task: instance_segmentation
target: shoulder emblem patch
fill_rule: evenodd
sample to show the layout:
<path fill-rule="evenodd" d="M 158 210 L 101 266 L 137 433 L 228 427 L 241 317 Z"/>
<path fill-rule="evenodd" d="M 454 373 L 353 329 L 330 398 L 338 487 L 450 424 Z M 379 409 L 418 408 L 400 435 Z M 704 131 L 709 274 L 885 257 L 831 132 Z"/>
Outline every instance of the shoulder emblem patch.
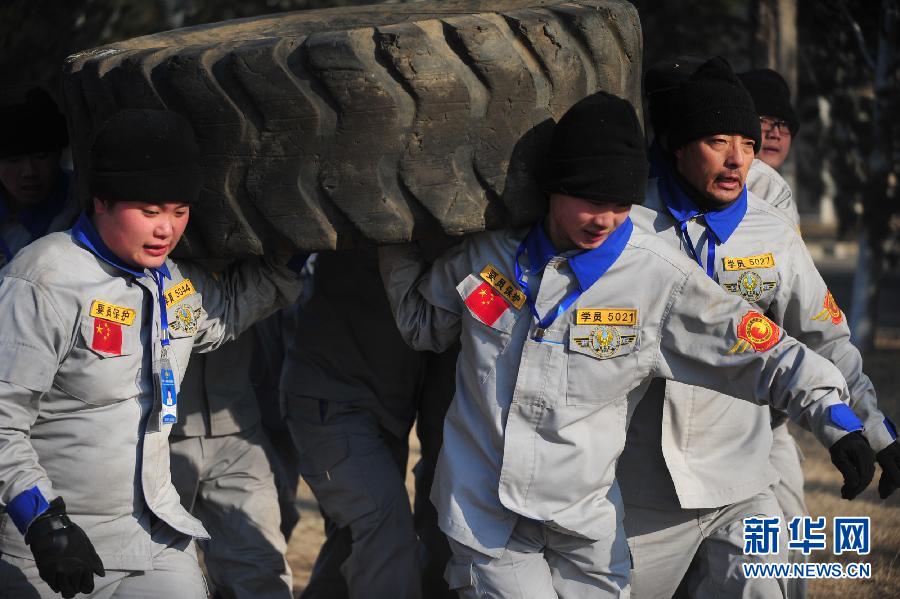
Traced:
<path fill-rule="evenodd" d="M 764 281 L 760 274 L 752 270 L 747 270 L 741 273 L 736 282 L 725 282 L 721 285 L 729 292 L 738 294 L 746 301 L 752 303 L 758 301 L 762 295 L 772 289 L 777 285 L 776 281 Z"/>
<path fill-rule="evenodd" d="M 169 288 L 164 293 L 165 300 L 167 309 L 181 301 L 187 297 L 194 294 L 195 290 L 189 278 L 183 280 Z"/>
<path fill-rule="evenodd" d="M 735 271 L 766 268 L 773 268 L 775 265 L 775 259 L 773 253 L 769 252 L 768 253 L 742 257 L 723 257 L 723 267 L 725 271 Z"/>
<path fill-rule="evenodd" d="M 633 333 L 623 335 L 615 325 L 600 325 L 591 330 L 587 337 L 578 337 L 574 338 L 575 343 L 580 347 L 591 350 L 595 354 L 602 359 L 612 358 L 618 354 L 620 349 L 625 348 L 634 343 L 637 336 Z"/>
<path fill-rule="evenodd" d="M 825 321 L 830 320 L 833 325 L 839 325 L 843 320 L 843 314 L 830 291 L 827 291 L 825 297 L 822 310 L 812 317 L 812 320 L 819 321 Z"/>
<path fill-rule="evenodd" d="M 518 310 L 522 308 L 526 299 L 524 293 L 512 282 L 510 278 L 505 276 L 490 263 L 480 272 L 480 277 L 498 293 L 501 297 Z"/>
<path fill-rule="evenodd" d="M 102 300 L 93 300 L 90 307 L 90 315 L 96 319 L 101 319 L 122 325 L 131 326 L 135 319 L 136 311 L 130 308 L 116 305 Z"/>
<path fill-rule="evenodd" d="M 757 352 L 767 351 L 780 341 L 781 329 L 772 321 L 757 311 L 748 311 L 742 318 L 737 327 L 736 333 L 739 340 L 729 349 L 728 354 L 742 353 L 752 349 Z"/>
<path fill-rule="evenodd" d="M 577 310 L 575 324 L 582 325 L 623 325 L 632 326 L 636 325 L 637 319 L 637 309 L 613 308 L 587 308 Z"/>

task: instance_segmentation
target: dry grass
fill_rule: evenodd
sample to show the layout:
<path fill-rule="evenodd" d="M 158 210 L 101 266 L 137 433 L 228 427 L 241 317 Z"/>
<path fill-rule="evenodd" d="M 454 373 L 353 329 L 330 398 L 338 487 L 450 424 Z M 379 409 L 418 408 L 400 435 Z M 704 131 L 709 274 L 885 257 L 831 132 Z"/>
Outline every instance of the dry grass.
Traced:
<path fill-rule="evenodd" d="M 834 516 L 871 516 L 871 554 L 862 558 L 853 554 L 848 559 L 834 558 L 827 552 L 813 552 L 814 561 L 869 562 L 872 566 L 872 578 L 868 580 L 833 580 L 811 581 L 809 594 L 816 599 L 843 599 L 851 595 L 854 599 L 880 599 L 900 596 L 900 490 L 884 502 L 877 495 L 877 480 L 880 475 L 880 469 L 873 484 L 859 497 L 851 502 L 840 499 L 840 476 L 831 464 L 827 450 L 819 445 L 812 435 L 803 431 L 793 430 L 806 458 L 804 465 L 807 507 L 813 517 L 826 516 L 830 525 Z M 866 358 L 865 368 L 878 390 L 880 406 L 884 412 L 896 419 L 900 414 L 900 349 L 880 349 Z"/>
<path fill-rule="evenodd" d="M 840 476 L 831 463 L 827 450 L 820 446 L 811 434 L 795 430 L 795 435 L 806 457 L 804 471 L 806 476 L 807 504 L 812 517 L 826 516 L 829 530 L 834 516 L 871 516 L 871 554 L 862 558 L 855 555 L 834 557 L 827 551 L 813 553 L 811 561 L 867 562 L 872 564 L 872 578 L 868 580 L 834 580 L 810 581 L 810 595 L 811 599 L 883 599 L 900 597 L 900 491 L 883 503 L 877 495 L 877 478 L 866 492 L 852 502 L 840 499 Z M 288 557 L 294 572 L 294 590 L 298 593 L 305 587 L 318 550 L 323 540 L 322 521 L 315 501 L 306 485 L 301 483 L 302 487 L 299 495 L 303 516 L 291 540 Z M 866 359 L 866 370 L 879 392 L 879 402 L 885 412 L 900 420 L 900 349 L 892 344 L 880 344 L 882 348 Z M 410 464 L 414 464 L 418 457 L 418 443 L 414 435 L 410 437 L 411 449 Z M 411 474 L 407 473 L 407 487 L 412 498 Z"/>

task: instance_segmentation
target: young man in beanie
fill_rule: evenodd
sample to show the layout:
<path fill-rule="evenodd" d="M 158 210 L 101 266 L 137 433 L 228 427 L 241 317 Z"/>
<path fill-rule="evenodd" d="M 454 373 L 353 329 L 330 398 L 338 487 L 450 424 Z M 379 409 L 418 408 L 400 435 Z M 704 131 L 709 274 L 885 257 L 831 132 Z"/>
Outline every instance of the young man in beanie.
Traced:
<path fill-rule="evenodd" d="M 846 479 L 841 494 L 849 500 L 865 488 L 870 475 L 845 460 L 844 453 L 868 452 L 874 446 L 884 470 L 879 488 L 884 497 L 899 484 L 894 428 L 877 409 L 871 381 L 862 373 L 860 355 L 851 344 L 843 315 L 823 282 L 795 228 L 781 213 L 746 190 L 745 181 L 760 138 L 759 121 L 749 95 L 723 59 L 714 57 L 680 82 L 666 100 L 674 103 L 668 125 L 660 122 L 646 204 L 631 211 L 637 229 L 648 231 L 693 262 L 695 272 L 734 297 L 752 303 L 754 314 L 810 346 L 839 369 L 849 385 L 852 410 L 842 403 L 829 408 L 827 420 L 843 437 L 817 435 Z M 625 525 L 634 560 L 633 597 L 671 597 L 684 577 L 691 596 L 782 596 L 783 590 L 775 579 L 746 579 L 741 568 L 745 562 L 786 561 L 783 555 L 744 555 L 743 518 L 764 516 L 782 518 L 772 487 L 780 475 L 771 465 L 772 432 L 769 409 L 733 400 L 728 389 L 714 389 L 708 382 L 654 381 L 634 415 L 617 471 L 625 503 Z M 750 337 L 759 338 L 760 331 L 749 328 Z M 735 346 L 735 354 L 748 346 Z"/>
<path fill-rule="evenodd" d="M 0 107 L 0 191 L 0 268 L 27 244 L 47 233 L 67 229 L 78 214 L 77 200 L 71 190 L 71 174 L 60 167 L 60 154 L 69 142 L 64 118 L 49 95 L 41 88 L 32 88 L 23 101 Z"/>
<path fill-rule="evenodd" d="M 380 249 L 382 275 L 400 332 L 413 348 L 440 351 L 460 339 L 462 348 L 457 365 L 456 395 L 445 420 L 444 440 L 431 497 L 454 554 L 445 576 L 462 597 L 628 597 L 630 558 L 622 525 L 623 509 L 614 471 L 631 414 L 653 378 L 676 379 L 772 402 L 826 439 L 842 438 L 847 432 L 829 422 L 828 413 L 843 398 L 845 384 L 838 371 L 734 296 L 727 295 L 685 257 L 655 237 L 636 230 L 628 216 L 632 204 L 643 202 L 648 167 L 641 130 L 632 106 L 624 100 L 599 91 L 573 106 L 556 126 L 550 147 L 549 211 L 534 227 L 473 235 L 427 268 L 414 244 Z M 864 480 L 873 468 L 869 447 L 848 447 Z"/>
<path fill-rule="evenodd" d="M 795 224 L 799 226 L 799 215 L 790 188 L 777 172 L 788 157 L 793 139 L 798 134 L 800 123 L 790 99 L 790 91 L 786 81 L 776 71 L 769 69 L 756 69 L 737 74 L 739 78 L 752 97 L 761 124 L 761 143 L 754 165 L 747 177 L 747 184 L 757 195 L 785 212 Z"/>
<path fill-rule="evenodd" d="M 208 536 L 202 526 L 184 510 L 170 481 L 168 434 L 177 417 L 178 388 L 192 351 L 210 351 L 299 294 L 299 283 L 291 269 L 265 260 L 245 260 L 215 279 L 194 265 L 168 260 L 184 230 L 201 185 L 199 154 L 189 124 L 175 112 L 125 109 L 101 126 L 91 148 L 92 214 L 82 214 L 72 230 L 51 234 L 26 247 L 4 270 L 0 285 L 0 412 L 0 505 L 8 513 L 0 529 L 0 597 L 71 597 L 80 592 L 97 597 L 205 598 L 206 592 L 191 540 Z"/>

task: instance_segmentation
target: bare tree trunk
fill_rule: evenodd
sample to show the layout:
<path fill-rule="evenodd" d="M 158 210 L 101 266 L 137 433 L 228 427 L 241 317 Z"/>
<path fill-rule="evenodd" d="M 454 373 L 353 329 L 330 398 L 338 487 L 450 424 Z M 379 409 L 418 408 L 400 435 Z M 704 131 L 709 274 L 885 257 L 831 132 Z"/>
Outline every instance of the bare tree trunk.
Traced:
<path fill-rule="evenodd" d="M 872 120 L 872 142 L 869 156 L 864 200 L 863 231 L 859 240 L 859 259 L 854 279 L 853 300 L 849 322 L 853 341 L 861 351 L 868 351 L 874 348 L 875 326 L 878 320 L 878 299 L 884 260 L 884 242 L 889 232 L 888 223 L 892 210 L 888 193 L 890 164 L 888 160 L 891 150 L 890 132 L 892 123 L 888 108 L 891 104 L 891 76 L 895 67 L 897 35 L 900 30 L 900 5 L 897 0 L 881 0 L 876 58 L 871 57 L 860 32 L 860 48 L 864 58 L 874 69 L 874 81 L 875 97 Z M 845 13 L 855 31 L 859 32 L 859 27 L 845 9 Z"/>

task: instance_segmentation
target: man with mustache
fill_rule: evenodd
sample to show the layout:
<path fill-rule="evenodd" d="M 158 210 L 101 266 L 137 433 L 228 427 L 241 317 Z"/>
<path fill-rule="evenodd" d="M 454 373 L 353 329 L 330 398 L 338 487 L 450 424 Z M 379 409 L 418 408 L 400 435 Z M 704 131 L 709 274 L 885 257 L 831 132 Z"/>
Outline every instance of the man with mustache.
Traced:
<path fill-rule="evenodd" d="M 692 259 L 697 270 L 727 292 L 742 299 L 837 366 L 849 384 L 851 404 L 859 419 L 846 407 L 835 408 L 829 416 L 836 427 L 855 432 L 830 447 L 833 461 L 849 481 L 856 476 L 840 456 L 842 444 L 863 434 L 877 452 L 883 471 L 879 489 L 884 498 L 900 484 L 894 426 L 878 411 L 871 382 L 862 372 L 860 354 L 849 342 L 849 332 L 841 312 L 818 273 L 795 227 L 784 215 L 746 189 L 746 179 L 760 139 L 760 125 L 752 100 L 724 59 L 714 57 L 689 74 L 675 72 L 671 64 L 659 66 L 678 81 L 666 94 L 657 95 L 654 82 L 667 78 L 656 72 L 647 74 L 649 107 L 656 135 L 651 151 L 653 170 L 645 205 L 632 211 L 636 227 L 656 233 L 660 239 Z M 618 472 L 626 507 L 625 526 L 634 558 L 633 597 L 672 597 L 683 578 L 689 595 L 781 596 L 781 583 L 773 579 L 745 580 L 740 565 L 748 561 L 786 561 L 783 556 L 744 556 L 742 519 L 751 516 L 783 516 L 772 488 L 780 476 L 770 463 L 772 432 L 769 410 L 732 400 L 722 393 L 678 382 L 654 380 L 632 420 Z M 841 493 L 849 500 L 866 487 L 847 483 Z M 654 104 L 662 99 L 669 104 L 664 111 Z"/>

